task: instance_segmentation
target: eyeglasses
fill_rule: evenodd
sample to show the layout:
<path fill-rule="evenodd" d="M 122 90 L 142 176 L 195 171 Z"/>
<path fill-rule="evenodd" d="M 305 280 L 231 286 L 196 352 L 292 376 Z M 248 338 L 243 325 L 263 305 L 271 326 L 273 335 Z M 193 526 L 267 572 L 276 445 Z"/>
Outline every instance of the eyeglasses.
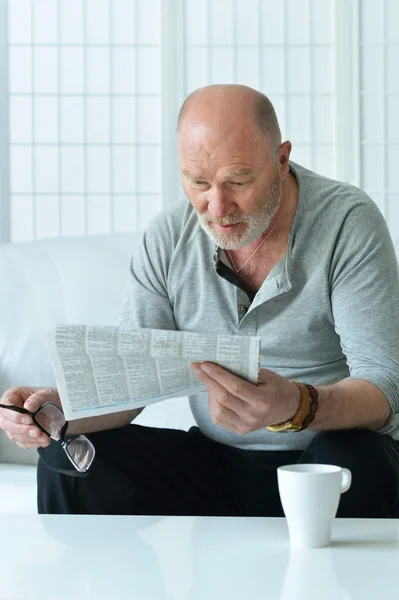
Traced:
<path fill-rule="evenodd" d="M 63 449 L 65 454 L 73 465 L 74 470 L 51 465 L 52 461 L 46 448 L 38 448 L 39 455 L 48 468 L 64 474 L 80 477 L 86 477 L 94 459 L 95 455 L 95 448 L 88 438 L 82 434 L 69 436 L 67 440 L 65 437 L 68 425 L 63 412 L 57 405 L 51 402 L 47 402 L 40 407 L 34 414 L 26 409 L 15 405 L 10 405 L 0 404 L 0 408 L 12 410 L 19 413 L 31 415 L 34 423 L 38 426 L 40 430 L 46 434 L 53 440 L 59 443 Z"/>

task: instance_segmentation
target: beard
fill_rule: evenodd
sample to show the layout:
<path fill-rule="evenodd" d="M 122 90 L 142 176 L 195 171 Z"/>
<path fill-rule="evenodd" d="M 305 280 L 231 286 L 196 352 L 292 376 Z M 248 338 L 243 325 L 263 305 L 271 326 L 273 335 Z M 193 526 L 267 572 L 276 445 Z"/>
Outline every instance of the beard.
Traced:
<path fill-rule="evenodd" d="M 211 216 L 208 212 L 198 213 L 197 214 L 200 225 L 205 232 L 220 248 L 228 250 L 237 250 L 258 239 L 268 228 L 279 208 L 281 203 L 281 183 L 278 171 L 275 178 L 262 196 L 257 200 L 255 209 L 251 214 L 239 213 L 233 213 L 223 218 L 218 219 Z M 215 230 L 209 226 L 209 223 L 214 223 L 220 225 L 228 225 L 233 224 L 243 222 L 247 224 L 246 229 L 241 233 L 225 233 Z"/>

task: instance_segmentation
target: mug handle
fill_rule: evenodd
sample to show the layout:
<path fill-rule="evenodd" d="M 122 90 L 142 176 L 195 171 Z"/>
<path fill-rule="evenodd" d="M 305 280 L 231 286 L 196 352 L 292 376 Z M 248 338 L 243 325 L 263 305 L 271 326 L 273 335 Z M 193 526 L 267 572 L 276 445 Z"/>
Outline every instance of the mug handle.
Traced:
<path fill-rule="evenodd" d="M 350 488 L 352 479 L 352 475 L 350 470 L 346 468 L 342 468 L 341 494 L 342 493 L 346 492 Z"/>

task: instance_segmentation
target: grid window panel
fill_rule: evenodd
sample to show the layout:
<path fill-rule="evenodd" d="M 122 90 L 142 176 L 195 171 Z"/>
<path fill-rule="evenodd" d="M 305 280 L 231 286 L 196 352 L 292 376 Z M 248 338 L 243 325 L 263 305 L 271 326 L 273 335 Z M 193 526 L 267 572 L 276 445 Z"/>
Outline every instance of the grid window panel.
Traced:
<path fill-rule="evenodd" d="M 399 97 L 398 72 L 399 49 L 398 42 L 399 16 L 398 3 L 388 0 L 378 3 L 368 0 L 359 4 L 361 29 L 360 57 L 362 66 L 360 85 L 361 127 L 361 138 L 360 155 L 361 161 L 360 186 L 366 189 L 377 203 L 386 219 L 394 239 L 399 238 L 396 224 L 399 214 L 393 198 L 397 198 L 399 191 L 396 174 L 399 157 L 399 118 L 397 117 Z"/>
<path fill-rule="evenodd" d="M 139 203 L 139 199 L 133 195 L 116 195 L 113 199 L 113 212 L 115 231 L 135 231 L 140 229 L 137 223 L 137 206 Z M 145 202 L 148 202 L 147 197 Z"/>
<path fill-rule="evenodd" d="M 334 115 L 333 104 L 333 99 L 330 97 L 317 97 L 313 99 L 312 114 L 313 137 L 315 144 L 330 144 L 333 146 L 335 142 L 335 118 L 330 117 Z M 319 148 L 315 154 L 316 155 L 319 150 Z"/>
<path fill-rule="evenodd" d="M 110 153 L 108 148 L 106 148 L 91 146 L 86 149 L 86 164 L 87 190 L 88 194 L 105 193 L 110 193 Z"/>
<path fill-rule="evenodd" d="M 290 125 L 289 129 L 292 137 L 297 143 L 302 145 L 311 143 L 311 105 L 310 98 L 305 96 L 290 96 L 287 100 L 287 117 Z"/>
<path fill-rule="evenodd" d="M 35 94 L 41 94 L 45 93 L 56 94 L 58 91 L 58 54 L 56 49 L 51 47 L 43 47 L 39 46 L 34 48 L 33 55 L 34 78 L 33 79 L 33 90 Z"/>
<path fill-rule="evenodd" d="M 9 0 L 8 7 L 8 39 L 10 43 L 15 44 L 19 43 L 26 44 L 30 44 L 32 40 L 32 21 L 31 0 Z"/>
<path fill-rule="evenodd" d="M 161 110 L 160 99 L 157 97 L 143 97 L 137 99 L 138 123 L 138 139 L 139 143 L 148 144 L 161 144 Z"/>
<path fill-rule="evenodd" d="M 360 6 L 360 37 L 362 42 L 369 43 L 376 43 L 383 42 L 384 38 L 384 21 L 383 2 L 377 2 L 374 0 L 362 0 Z"/>
<path fill-rule="evenodd" d="M 63 144 L 84 144 L 85 127 L 84 112 L 85 110 L 83 97 L 61 97 L 59 100 L 59 111 L 60 109 L 59 121 L 60 143 Z"/>
<path fill-rule="evenodd" d="M 161 151 L 160 147 L 149 147 L 141 146 L 138 150 L 138 169 L 137 176 L 139 189 L 138 191 L 145 194 L 159 194 L 161 191 Z"/>
<path fill-rule="evenodd" d="M 109 69 L 109 56 L 110 52 L 108 47 L 92 47 L 88 46 L 86 52 L 86 63 L 87 67 L 86 80 L 86 90 L 88 94 L 107 94 L 110 92 Z"/>
<path fill-rule="evenodd" d="M 259 53 L 258 49 L 254 48 L 239 47 L 237 50 L 237 77 L 236 82 L 253 88 L 258 89 L 260 85 L 259 60 Z"/>
<path fill-rule="evenodd" d="M 61 45 L 59 52 L 60 74 L 60 87 L 59 92 L 62 94 L 83 94 L 84 90 L 84 52 L 83 48 L 73 47 L 62 47 Z"/>
<path fill-rule="evenodd" d="M 398 25 L 399 21 L 399 3 L 395 0 L 386 0 L 387 4 L 386 30 L 388 43 L 399 43 L 399 29 Z"/>
<path fill-rule="evenodd" d="M 247 85 L 263 92 L 274 102 L 283 136 L 291 140 L 296 148 L 297 162 L 305 162 L 311 168 L 316 166 L 316 153 L 326 144 L 325 160 L 318 159 L 317 166 L 323 164 L 326 170 L 322 173 L 333 178 L 336 174 L 335 127 L 335 112 L 336 108 L 335 87 L 334 40 L 335 4 L 333 0 L 287 0 L 277 3 L 273 0 L 238 0 L 218 2 L 198 2 L 194 0 L 185 0 L 186 33 L 185 38 L 185 96 L 197 88 L 214 83 L 235 83 Z M 318 124 L 312 123 L 313 112 L 317 114 Z"/>
<path fill-rule="evenodd" d="M 368 92 L 382 92 L 384 89 L 384 50 L 383 46 L 373 46 L 367 47 L 365 46 L 362 51 L 361 58 L 361 79 L 363 91 Z"/>
<path fill-rule="evenodd" d="M 10 184 L 11 194 L 32 193 L 33 190 L 32 186 L 33 176 L 32 153 L 32 148 L 26 147 L 11 146 L 10 153 Z"/>
<path fill-rule="evenodd" d="M 210 82 L 214 84 L 226 84 L 231 83 L 234 79 L 234 53 L 233 48 L 223 47 L 214 47 L 209 50 L 210 56 Z"/>
<path fill-rule="evenodd" d="M 160 54 L 158 49 L 141 47 L 138 51 L 138 86 L 142 94 L 161 94 L 161 67 Z"/>
<path fill-rule="evenodd" d="M 386 118 L 389 125 L 387 128 L 387 141 L 392 143 L 399 144 L 399 94 L 392 94 L 387 97 L 386 105 L 387 107 L 387 114 Z"/>
<path fill-rule="evenodd" d="M 332 47 L 316 47 L 311 50 L 313 70 L 311 71 L 311 75 L 313 83 L 313 90 L 315 94 L 325 94 L 334 95 L 334 55 Z"/>
<path fill-rule="evenodd" d="M 335 0 L 312 0 L 310 7 L 311 35 L 313 43 L 322 45 L 327 44 L 331 47 L 334 43 L 334 20 Z"/>
<path fill-rule="evenodd" d="M 252 45 L 259 45 L 259 9 L 258 0 L 236 0 L 235 6 L 236 8 L 235 20 L 237 24 L 236 29 L 236 37 L 238 46 L 247 44 Z"/>
<path fill-rule="evenodd" d="M 310 94 L 311 65 L 310 64 L 310 47 L 304 48 L 297 47 L 295 48 L 288 48 L 286 55 L 287 67 L 287 79 L 288 87 L 287 92 L 290 94 Z"/>
<path fill-rule="evenodd" d="M 63 195 L 61 198 L 61 204 L 60 208 L 61 212 L 61 217 L 62 229 L 61 234 L 65 236 L 74 236 L 85 235 L 86 231 L 86 211 L 87 197 L 83 195 L 76 195 Z"/>
<path fill-rule="evenodd" d="M 112 204 L 119 194 L 135 203 L 146 202 L 147 193 L 161 194 L 160 160 L 161 138 L 161 0 L 19 0 L 8 0 L 8 23 L 10 151 L 10 185 L 12 197 L 26 195 L 33 204 L 33 214 L 29 237 L 46 237 L 54 228 L 53 235 L 89 234 L 114 230 L 119 227 L 126 231 L 126 223 L 131 223 L 133 228 L 139 227 L 138 208 L 119 201 L 117 214 Z M 46 217 L 46 206 L 52 206 L 48 211 L 50 227 L 41 221 Z M 149 166 L 142 164 L 144 158 L 153 161 Z M 143 145 L 153 152 L 139 152 Z M 127 219 L 120 212 L 125 207 Z M 138 181 L 138 164 L 141 168 Z"/>
<path fill-rule="evenodd" d="M 386 56 L 387 80 L 386 87 L 387 91 L 392 92 L 399 92 L 399 79 L 398 75 L 399 71 L 399 44 L 387 46 Z M 398 28 L 399 26 L 399 17 L 398 19 Z"/>
<path fill-rule="evenodd" d="M 136 19 L 135 3 L 130 0 L 113 0 L 112 7 L 111 22 L 112 40 L 118 40 L 118 43 L 125 44 L 131 44 L 135 43 Z"/>
<path fill-rule="evenodd" d="M 310 43 L 310 26 L 311 22 L 310 17 L 310 0 L 286 0 L 286 13 L 287 41 L 289 45 L 299 45 L 304 44 L 306 45 Z"/>
<path fill-rule="evenodd" d="M 137 4 L 137 23 L 138 43 L 142 45 L 151 44 L 158 45 L 161 37 L 161 5 L 160 7 L 161 0 L 143 0 Z"/>
<path fill-rule="evenodd" d="M 59 167 L 57 147 L 45 147 L 36 146 L 34 153 L 34 163 L 35 167 L 34 172 L 34 189 L 35 193 L 51 193 L 56 194 L 59 190 L 59 176 L 58 169 Z"/>
<path fill-rule="evenodd" d="M 33 0 L 33 39 L 34 43 L 49 44 L 53 44 L 57 43 L 58 7 L 57 1 L 52 0 Z"/>
<path fill-rule="evenodd" d="M 362 98 L 361 106 L 362 142 L 370 143 L 375 142 L 382 144 L 384 140 L 384 104 L 383 97 L 379 95 L 367 95 Z"/>
<path fill-rule="evenodd" d="M 286 90 L 285 87 L 285 63 L 286 59 L 285 50 L 282 48 L 265 48 L 263 51 L 263 69 L 261 74 L 263 81 L 263 89 L 259 90 L 269 96 L 274 94 L 284 94 Z"/>
<path fill-rule="evenodd" d="M 137 162 L 136 147 L 121 147 L 115 146 L 112 153 L 113 165 L 113 191 L 117 193 L 128 194 L 132 194 L 137 191 L 137 179 L 136 166 Z"/>
<path fill-rule="evenodd" d="M 28 144 L 32 142 L 32 103 L 30 98 L 26 97 L 14 96 L 10 102 L 10 119 L 9 123 L 10 129 L 10 140 L 11 144 L 23 143 Z"/>
<path fill-rule="evenodd" d="M 95 195 L 89 195 L 87 199 L 87 219 L 88 217 L 87 231 L 89 235 L 102 234 L 110 233 L 111 215 L 111 201 L 110 196 L 106 195 L 97 196 Z"/>
<path fill-rule="evenodd" d="M 30 241 L 34 239 L 34 204 L 32 196 L 26 195 L 12 195 L 11 210 L 11 239 L 15 242 L 19 242 Z"/>
<path fill-rule="evenodd" d="M 85 0 L 85 6 L 86 12 L 85 16 L 86 30 L 86 44 L 108 44 L 109 40 L 109 32 L 110 28 L 109 25 L 110 17 L 109 10 L 110 4 L 109 0 Z"/>
<path fill-rule="evenodd" d="M 56 237 L 60 235 L 59 228 L 60 217 L 59 213 L 60 209 L 57 195 L 50 195 L 37 195 L 35 199 L 35 230 L 37 239 Z"/>
<path fill-rule="evenodd" d="M 34 120 L 34 135 L 35 143 L 45 143 L 56 144 L 58 141 L 58 130 L 59 118 L 58 111 L 59 105 L 57 97 L 35 97 L 33 102 Z"/>
<path fill-rule="evenodd" d="M 383 146 L 375 144 L 376 145 L 364 145 L 362 148 L 361 158 L 363 178 L 362 179 L 362 188 L 368 190 L 371 195 L 375 192 L 384 191 L 384 161 Z"/>
<path fill-rule="evenodd" d="M 330 177 L 334 177 L 334 172 L 335 146 L 331 144 L 332 145 L 316 145 L 313 150 L 312 155 L 312 167 L 316 172 L 325 174 L 325 175 Z"/>
<path fill-rule="evenodd" d="M 117 93 L 134 94 L 136 91 L 136 50 L 132 48 L 113 48 L 112 53 L 112 71 L 113 75 L 112 82 L 112 87 L 113 93 Z"/>
<path fill-rule="evenodd" d="M 185 5 L 185 11 L 186 19 L 185 24 L 186 38 L 191 46 L 208 44 L 209 37 L 208 22 L 208 2 L 200 2 L 197 0 L 186 0 Z"/>
<path fill-rule="evenodd" d="M 187 95 L 197 88 L 210 84 L 210 72 L 208 75 L 208 50 L 204 48 L 190 47 L 187 53 L 187 61 L 188 65 L 185 76 L 186 82 L 186 95 Z"/>
<path fill-rule="evenodd" d="M 32 90 L 32 52 L 30 48 L 26 47 L 20 47 L 16 46 L 14 47 L 10 47 L 9 52 L 9 89 L 11 94 L 30 94 Z"/>
<path fill-rule="evenodd" d="M 88 97 L 86 100 L 86 142 L 89 144 L 109 144 L 110 140 L 110 120 L 109 116 L 110 112 L 110 97 Z"/>
<path fill-rule="evenodd" d="M 220 0 L 217 2 L 211 2 L 209 7 L 210 9 L 210 41 L 212 45 L 233 45 L 234 32 L 233 9 L 234 5 L 233 0 Z"/>
<path fill-rule="evenodd" d="M 80 0 L 59 0 L 59 33 L 60 37 L 58 41 L 61 44 L 82 44 L 84 39 L 84 33 L 83 29 L 84 19 L 84 3 Z"/>
<path fill-rule="evenodd" d="M 112 100 L 112 135 L 113 143 L 118 144 L 129 143 L 133 143 L 137 140 L 136 131 L 136 100 L 132 97 L 114 97 Z"/>
<path fill-rule="evenodd" d="M 149 195 L 146 199 L 146 203 L 140 203 L 138 207 L 138 215 L 139 229 L 144 230 L 147 226 L 150 221 L 162 207 L 161 202 L 161 195 Z"/>
<path fill-rule="evenodd" d="M 60 179 L 60 192 L 63 194 L 74 194 L 72 193 L 82 194 L 85 190 L 85 156 L 83 147 L 79 146 L 65 146 L 60 148 L 60 162 L 61 166 Z"/>
<path fill-rule="evenodd" d="M 263 34 L 263 39 L 265 44 L 282 46 L 284 44 L 285 36 L 285 25 L 284 2 L 277 2 L 274 0 L 264 0 L 261 5 L 261 9 L 260 21 Z"/>

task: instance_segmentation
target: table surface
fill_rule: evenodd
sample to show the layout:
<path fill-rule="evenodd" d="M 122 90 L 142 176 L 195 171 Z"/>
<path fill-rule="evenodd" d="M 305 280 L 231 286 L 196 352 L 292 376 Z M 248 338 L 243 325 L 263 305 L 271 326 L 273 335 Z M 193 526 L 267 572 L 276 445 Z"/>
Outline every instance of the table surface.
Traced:
<path fill-rule="evenodd" d="M 317 600 L 387 600 L 399 598 L 399 520 L 336 519 L 333 525 L 332 544 L 329 548 L 306 550 L 290 549 L 286 519 L 251 518 L 79 516 L 0 515 L 1 556 L 0 561 L 0 599 L 59 598 L 109 600 L 128 598 L 136 600 Z"/>

